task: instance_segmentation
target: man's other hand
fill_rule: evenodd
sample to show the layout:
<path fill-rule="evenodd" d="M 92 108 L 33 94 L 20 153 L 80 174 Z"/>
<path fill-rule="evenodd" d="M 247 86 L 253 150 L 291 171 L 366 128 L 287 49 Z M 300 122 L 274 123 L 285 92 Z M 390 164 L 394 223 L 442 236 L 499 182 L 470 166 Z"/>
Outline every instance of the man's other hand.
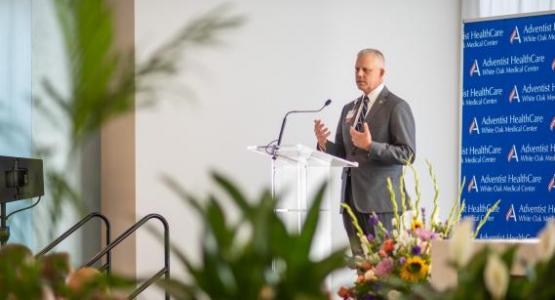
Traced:
<path fill-rule="evenodd" d="M 367 122 L 365 122 L 364 125 L 364 131 L 360 132 L 351 127 L 350 130 L 351 139 L 354 146 L 361 149 L 365 150 L 369 150 L 371 146 L 372 142 L 372 137 Z"/>

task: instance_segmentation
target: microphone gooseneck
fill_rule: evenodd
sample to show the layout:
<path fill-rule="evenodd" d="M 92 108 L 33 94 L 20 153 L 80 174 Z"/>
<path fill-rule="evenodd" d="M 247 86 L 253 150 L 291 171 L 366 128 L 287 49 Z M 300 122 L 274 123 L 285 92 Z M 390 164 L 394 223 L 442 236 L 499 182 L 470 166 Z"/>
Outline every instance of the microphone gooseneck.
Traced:
<path fill-rule="evenodd" d="M 320 109 L 314 110 L 293 110 L 286 113 L 283 119 L 278 138 L 277 143 L 275 147 L 273 153 L 274 151 L 273 159 L 275 159 L 277 150 L 281 144 L 282 139 L 284 130 L 286 123 L 287 118 L 290 114 L 301 113 L 316 113 L 322 111 L 326 106 L 330 105 L 332 101 L 331 99 L 327 99 L 324 104 Z"/>

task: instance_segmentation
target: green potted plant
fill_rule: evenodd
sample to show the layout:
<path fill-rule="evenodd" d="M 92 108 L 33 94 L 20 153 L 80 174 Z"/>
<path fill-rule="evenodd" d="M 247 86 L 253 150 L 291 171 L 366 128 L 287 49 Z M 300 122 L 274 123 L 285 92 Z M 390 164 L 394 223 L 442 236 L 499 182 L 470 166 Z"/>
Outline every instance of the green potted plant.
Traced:
<path fill-rule="evenodd" d="M 256 199 L 248 199 L 236 185 L 218 173 L 213 173 L 212 177 L 220 189 L 224 191 L 227 197 L 221 198 L 213 194 L 207 196 L 204 201 L 188 193 L 175 181 L 169 178 L 165 179 L 169 187 L 180 195 L 189 206 L 194 209 L 204 222 L 204 233 L 201 248 L 201 259 L 199 264 L 195 264 L 178 249 L 174 249 L 181 263 L 191 277 L 190 281 L 175 278 L 159 283 L 176 299 L 199 299 L 205 296 L 211 299 L 329 299 L 330 293 L 325 287 L 325 280 L 330 273 L 344 266 L 344 249 L 337 250 L 318 260 L 313 259 L 310 254 L 319 218 L 319 209 L 324 195 L 325 185 L 320 187 L 307 211 L 301 232 L 288 232 L 283 221 L 275 212 L 278 200 L 272 197 L 268 190 L 263 191 Z M 238 211 L 238 220 L 233 223 L 222 207 L 229 200 Z"/>

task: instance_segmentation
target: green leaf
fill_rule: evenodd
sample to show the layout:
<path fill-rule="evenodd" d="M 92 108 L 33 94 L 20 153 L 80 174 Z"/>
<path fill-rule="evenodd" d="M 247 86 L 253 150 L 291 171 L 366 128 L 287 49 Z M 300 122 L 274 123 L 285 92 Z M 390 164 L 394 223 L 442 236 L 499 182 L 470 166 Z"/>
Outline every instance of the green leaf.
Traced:
<path fill-rule="evenodd" d="M 195 296 L 196 292 L 194 287 L 186 284 L 177 280 L 169 279 L 171 280 L 161 280 L 156 283 L 160 287 L 165 290 L 168 294 L 176 299 L 187 300 L 193 300 L 197 298 Z"/>
<path fill-rule="evenodd" d="M 320 210 L 321 204 L 323 200 L 326 187 L 326 183 L 323 183 L 318 190 L 307 213 L 298 242 L 298 246 L 294 249 L 299 253 L 298 257 L 309 257 L 312 244 L 316 231 L 319 219 Z"/>
<path fill-rule="evenodd" d="M 227 220 L 221 207 L 212 195 L 209 199 L 208 204 L 206 208 L 206 224 L 209 226 L 208 229 L 215 239 L 217 243 L 216 247 L 222 254 L 226 255 L 229 250 L 232 246 L 233 239 L 235 236 L 235 232 L 228 227 L 226 223 Z"/>
<path fill-rule="evenodd" d="M 345 259 L 345 255 L 346 247 L 341 249 L 337 250 L 326 256 L 326 257 L 315 263 L 314 267 L 315 271 L 315 276 L 323 280 L 332 272 L 341 268 L 345 267 L 346 264 Z"/>
<path fill-rule="evenodd" d="M 251 207 L 243 193 L 230 181 L 220 174 L 214 171 L 211 172 L 213 178 L 223 190 L 227 192 L 227 193 L 238 207 L 239 207 L 245 216 L 250 216 L 252 211 L 253 211 Z"/>

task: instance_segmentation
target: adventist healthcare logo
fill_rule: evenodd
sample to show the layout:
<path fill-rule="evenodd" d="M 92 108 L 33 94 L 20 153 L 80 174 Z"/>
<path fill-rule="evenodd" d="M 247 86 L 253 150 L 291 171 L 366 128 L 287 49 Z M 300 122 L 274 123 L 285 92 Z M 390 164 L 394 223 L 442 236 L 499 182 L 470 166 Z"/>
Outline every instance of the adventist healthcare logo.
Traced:
<path fill-rule="evenodd" d="M 480 134 L 480 132 L 478 124 L 476 117 L 475 116 L 469 127 L 469 134 L 473 134 L 475 131 L 478 134 Z"/>
<path fill-rule="evenodd" d="M 473 74 L 478 74 L 476 75 L 481 76 L 479 66 L 477 60 L 475 59 L 470 69 L 470 75 L 471 77 L 475 75 Z M 555 64 L 555 59 L 554 62 Z"/>
<path fill-rule="evenodd" d="M 475 176 L 472 176 L 472 178 L 469 183 L 467 187 L 467 191 L 468 193 L 473 192 L 471 191 L 479 192 L 477 183 L 476 178 Z"/>
<path fill-rule="evenodd" d="M 509 102 L 512 103 L 515 99 L 518 102 L 520 102 L 520 99 L 517 87 L 515 84 L 509 95 Z"/>
<path fill-rule="evenodd" d="M 505 218 L 507 222 L 510 220 L 514 220 L 512 221 L 517 222 L 516 212 L 513 204 L 511 204 L 505 215 Z"/>
<path fill-rule="evenodd" d="M 508 162 L 510 162 L 514 159 L 517 161 L 515 162 L 519 162 L 518 154 L 516 148 L 514 144 L 513 145 L 508 154 L 507 157 Z"/>
<path fill-rule="evenodd" d="M 549 182 L 548 185 L 548 190 L 549 192 L 553 191 L 553 190 L 555 187 L 555 173 Z"/>
<path fill-rule="evenodd" d="M 554 116 L 551 122 L 550 126 L 550 130 L 553 131 L 555 130 L 555 116 Z"/>
<path fill-rule="evenodd" d="M 521 42 L 521 40 L 518 28 L 516 25 L 512 32 L 510 36 L 510 44 L 512 44 L 515 42 L 513 41 L 518 41 L 519 45 Z"/>

